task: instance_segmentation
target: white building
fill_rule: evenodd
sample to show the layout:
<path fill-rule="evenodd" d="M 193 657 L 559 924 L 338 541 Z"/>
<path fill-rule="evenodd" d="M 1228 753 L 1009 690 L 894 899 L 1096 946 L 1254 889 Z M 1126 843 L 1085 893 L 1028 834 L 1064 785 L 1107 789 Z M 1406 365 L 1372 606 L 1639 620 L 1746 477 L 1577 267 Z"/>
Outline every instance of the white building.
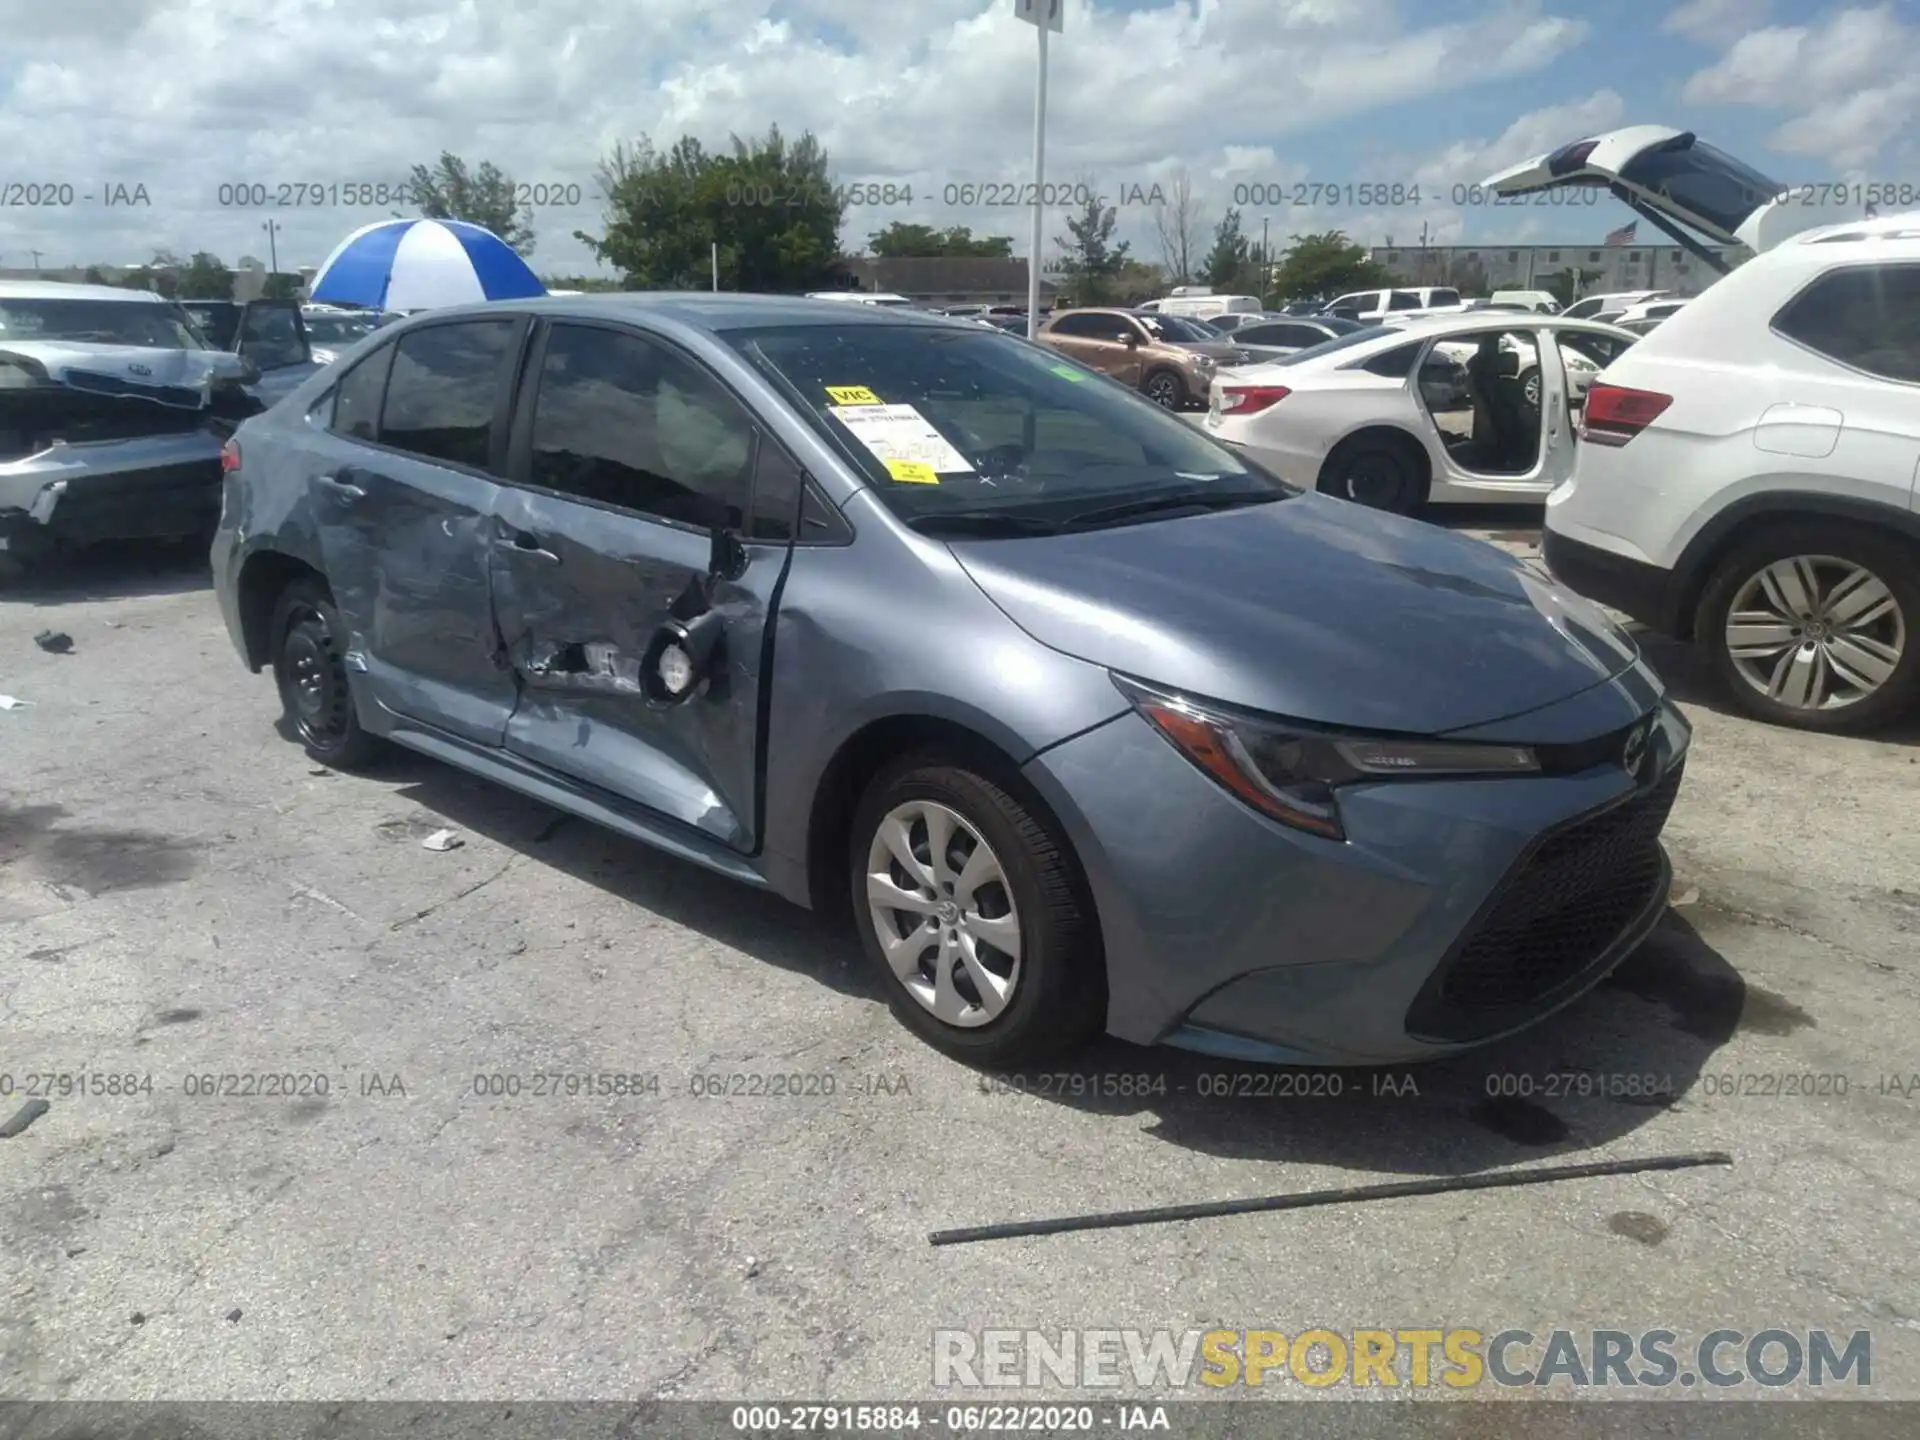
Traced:
<path fill-rule="evenodd" d="M 1481 244 L 1470 246 L 1384 246 L 1372 248 L 1371 257 L 1409 285 L 1452 285 L 1471 295 L 1485 295 L 1496 289 L 1545 289 L 1552 276 L 1571 270 L 1581 272 L 1580 293 L 1660 289 L 1683 295 L 1698 294 L 1720 274 L 1676 244 L 1603 246 Z M 1731 265 L 1748 257 L 1742 247 L 1706 247 Z"/>

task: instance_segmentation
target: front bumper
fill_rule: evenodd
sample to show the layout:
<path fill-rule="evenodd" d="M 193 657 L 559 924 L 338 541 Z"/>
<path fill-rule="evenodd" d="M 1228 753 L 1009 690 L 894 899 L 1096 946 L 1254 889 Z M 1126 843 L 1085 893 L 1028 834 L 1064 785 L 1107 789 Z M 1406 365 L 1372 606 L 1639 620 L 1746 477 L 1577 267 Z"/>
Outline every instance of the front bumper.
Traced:
<path fill-rule="evenodd" d="M 32 550 L 57 540 L 81 544 L 107 540 L 185 537 L 210 531 L 219 515 L 221 480 L 219 457 L 222 440 L 210 429 L 72 445 L 56 443 L 31 456 L 0 464 L 0 549 Z"/>
<path fill-rule="evenodd" d="M 1235 800 L 1181 756 L 1138 715 L 1126 715 L 1036 757 L 1026 771 L 1066 826 L 1088 873 L 1107 951 L 1110 1032 L 1122 1039 L 1280 1063 L 1365 1065 L 1444 1057 L 1527 1026 L 1583 994 L 1645 937 L 1663 910 L 1671 875 L 1656 839 L 1683 767 L 1690 731 L 1678 712 L 1662 701 L 1647 760 L 1637 780 L 1614 762 L 1558 776 L 1385 783 L 1348 790 L 1341 803 L 1351 839 L 1334 843 L 1277 825 Z M 1647 696 L 1616 680 L 1587 696 L 1596 735 L 1646 714 Z"/>

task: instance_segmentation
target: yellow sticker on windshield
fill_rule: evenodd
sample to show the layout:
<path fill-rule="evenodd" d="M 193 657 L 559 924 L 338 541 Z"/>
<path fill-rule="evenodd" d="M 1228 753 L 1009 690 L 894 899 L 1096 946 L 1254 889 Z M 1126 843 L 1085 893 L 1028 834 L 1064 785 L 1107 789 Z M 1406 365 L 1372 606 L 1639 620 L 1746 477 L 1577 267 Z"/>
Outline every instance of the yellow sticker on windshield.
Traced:
<path fill-rule="evenodd" d="M 902 483 L 939 485 L 938 475 L 931 465 L 922 463 L 896 460 L 889 460 L 884 463 L 893 480 Z"/>
<path fill-rule="evenodd" d="M 878 405 L 883 403 L 869 388 L 856 386 L 826 386 L 826 392 L 833 405 Z"/>

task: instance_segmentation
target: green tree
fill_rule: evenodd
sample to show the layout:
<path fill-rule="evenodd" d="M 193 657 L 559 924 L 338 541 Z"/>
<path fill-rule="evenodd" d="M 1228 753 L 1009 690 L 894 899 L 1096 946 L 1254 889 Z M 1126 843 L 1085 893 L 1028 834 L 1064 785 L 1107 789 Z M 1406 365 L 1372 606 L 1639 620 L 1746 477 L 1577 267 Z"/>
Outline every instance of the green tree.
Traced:
<path fill-rule="evenodd" d="M 828 288 L 839 271 L 839 230 L 845 210 L 830 179 L 828 155 L 809 131 L 790 143 L 774 125 L 760 140 L 731 138 L 732 154 L 710 153 L 688 135 L 662 154 L 643 136 L 633 146 L 617 145 L 597 170 L 602 192 L 607 198 L 603 235 L 574 232 L 600 259 L 623 272 L 625 289 L 708 289 L 715 245 L 722 288 L 774 292 Z"/>
<path fill-rule="evenodd" d="M 1003 236 L 974 236 L 969 227 L 955 226 L 940 230 L 930 226 L 896 221 L 869 236 L 869 249 L 874 256 L 884 258 L 946 257 L 1012 259 L 1012 238 Z"/>
<path fill-rule="evenodd" d="M 1078 213 L 1066 218 L 1068 236 L 1057 237 L 1054 243 L 1061 253 L 1059 267 L 1066 280 L 1066 288 L 1076 306 L 1092 306 L 1111 303 L 1128 261 L 1129 242 L 1112 242 L 1117 220 L 1117 207 L 1102 204 L 1091 182 L 1075 189 L 1087 196 Z"/>
<path fill-rule="evenodd" d="M 523 256 L 532 253 L 535 243 L 531 206 L 515 204 L 516 188 L 514 181 L 488 160 L 471 171 L 464 159 L 450 152 L 443 152 L 434 166 L 414 165 L 409 184 L 409 202 L 426 218 L 459 220 L 487 228 Z"/>
<path fill-rule="evenodd" d="M 1167 274 L 1160 265 L 1129 259 L 1124 264 L 1115 279 L 1114 292 L 1116 304 L 1133 305 L 1164 294 L 1167 288 Z"/>
<path fill-rule="evenodd" d="M 123 273 L 116 283 L 119 287 L 158 293 L 167 298 L 175 298 L 180 294 L 179 277 L 186 264 L 170 251 L 158 250 L 149 263 Z"/>
<path fill-rule="evenodd" d="M 276 272 L 268 275 L 263 285 L 262 298 L 278 300 L 295 300 L 301 298 L 305 283 L 298 273 Z"/>
<path fill-rule="evenodd" d="M 229 300 L 233 299 L 234 275 L 214 254 L 197 251 L 177 274 L 177 292 L 181 297 L 198 300 Z"/>
<path fill-rule="evenodd" d="M 101 268 L 96 265 L 87 267 L 84 273 L 84 282 L 92 284 L 107 284 L 106 278 Z"/>
<path fill-rule="evenodd" d="M 1276 297 L 1287 300 L 1317 297 L 1332 298 L 1348 290 L 1391 286 L 1395 282 L 1391 271 L 1371 259 L 1368 251 L 1340 230 L 1292 236 L 1290 245 L 1280 258 L 1273 286 Z"/>
<path fill-rule="evenodd" d="M 1241 211 L 1229 208 L 1214 228 L 1212 247 L 1200 264 L 1199 273 L 1202 280 L 1215 291 L 1230 292 L 1237 290 L 1245 280 L 1252 262 L 1252 247 L 1241 229 Z"/>

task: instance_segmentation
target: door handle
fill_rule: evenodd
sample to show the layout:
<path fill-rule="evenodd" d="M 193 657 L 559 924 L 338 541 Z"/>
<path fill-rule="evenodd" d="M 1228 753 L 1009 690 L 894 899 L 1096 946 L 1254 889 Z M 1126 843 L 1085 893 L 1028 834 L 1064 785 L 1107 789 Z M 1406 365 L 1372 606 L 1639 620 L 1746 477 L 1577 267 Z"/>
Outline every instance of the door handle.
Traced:
<path fill-rule="evenodd" d="M 321 475 L 316 478 L 319 484 L 347 501 L 352 501 L 364 498 L 366 492 L 362 487 L 342 479 L 337 475 Z"/>
<path fill-rule="evenodd" d="M 520 531 L 514 533 L 510 539 L 503 538 L 497 542 L 498 548 L 505 549 L 523 558 L 551 565 L 560 564 L 560 558 L 557 553 L 544 547 L 540 537 L 529 532 Z"/>

